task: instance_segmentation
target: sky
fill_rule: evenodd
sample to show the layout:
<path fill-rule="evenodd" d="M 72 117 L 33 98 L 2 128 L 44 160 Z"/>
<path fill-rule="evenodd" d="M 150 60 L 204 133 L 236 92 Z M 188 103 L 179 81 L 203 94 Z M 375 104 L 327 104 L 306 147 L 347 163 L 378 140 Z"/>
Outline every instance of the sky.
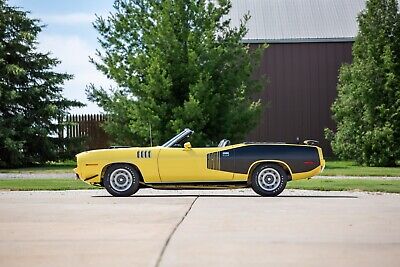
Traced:
<path fill-rule="evenodd" d="M 107 14 L 113 10 L 113 0 L 12 0 L 8 0 L 9 5 L 21 7 L 23 10 L 31 12 L 30 18 L 37 18 L 41 20 L 43 24 L 47 25 L 38 36 L 39 45 L 38 49 L 43 52 L 51 52 L 51 55 L 61 60 L 61 64 L 55 69 L 60 72 L 66 72 L 74 75 L 74 78 L 64 84 L 64 94 L 67 98 L 79 100 L 88 106 L 81 108 L 72 109 L 70 113 L 77 114 L 98 113 L 102 111 L 97 105 L 87 100 L 85 92 L 86 86 L 92 83 L 97 86 L 101 86 L 108 88 L 114 84 L 112 81 L 107 79 L 103 74 L 96 70 L 95 66 L 89 62 L 89 56 L 93 56 L 99 47 L 97 40 L 98 34 L 92 25 L 96 15 L 107 16 Z"/>

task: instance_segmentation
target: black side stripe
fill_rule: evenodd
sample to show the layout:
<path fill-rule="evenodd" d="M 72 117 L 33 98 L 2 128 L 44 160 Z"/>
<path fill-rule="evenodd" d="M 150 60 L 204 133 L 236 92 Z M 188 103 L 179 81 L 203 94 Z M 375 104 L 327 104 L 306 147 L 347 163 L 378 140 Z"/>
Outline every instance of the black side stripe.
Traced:
<path fill-rule="evenodd" d="M 248 145 L 241 147 L 223 150 L 219 152 L 215 152 L 207 154 L 207 168 L 209 169 L 237 173 L 246 174 L 253 163 L 260 160 L 276 160 L 284 162 L 290 167 L 293 173 L 300 173 L 310 171 L 319 166 L 320 162 L 319 156 L 317 148 L 310 146 L 295 146 L 286 145 L 273 144 L 269 145 Z M 312 164 L 305 164 L 305 162 L 309 162 Z"/>

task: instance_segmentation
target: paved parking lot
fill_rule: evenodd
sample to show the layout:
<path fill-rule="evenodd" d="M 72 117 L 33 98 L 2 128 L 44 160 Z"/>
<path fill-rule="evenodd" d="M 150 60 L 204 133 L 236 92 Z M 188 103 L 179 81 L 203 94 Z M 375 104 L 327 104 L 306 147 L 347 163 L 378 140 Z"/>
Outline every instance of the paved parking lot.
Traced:
<path fill-rule="evenodd" d="M 286 190 L 280 198 L 260 198 L 250 190 L 189 191 L 159 191 L 147 189 L 140 191 L 138 195 L 128 198 L 113 198 L 102 190 L 47 192 L 12 192 L 0 191 L 0 266 L 234 266 L 398 266 L 400 261 L 400 195 L 353 192 L 326 192 Z"/>

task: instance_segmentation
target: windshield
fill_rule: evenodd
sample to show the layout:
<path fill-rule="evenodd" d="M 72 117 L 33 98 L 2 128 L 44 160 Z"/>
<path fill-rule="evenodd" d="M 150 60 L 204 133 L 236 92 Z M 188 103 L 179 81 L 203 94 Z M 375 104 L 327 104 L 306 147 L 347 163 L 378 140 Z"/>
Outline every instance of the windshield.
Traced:
<path fill-rule="evenodd" d="M 162 147 L 172 147 L 177 144 L 178 144 L 183 140 L 187 138 L 192 134 L 194 133 L 193 131 L 187 128 L 172 138 L 162 145 Z"/>

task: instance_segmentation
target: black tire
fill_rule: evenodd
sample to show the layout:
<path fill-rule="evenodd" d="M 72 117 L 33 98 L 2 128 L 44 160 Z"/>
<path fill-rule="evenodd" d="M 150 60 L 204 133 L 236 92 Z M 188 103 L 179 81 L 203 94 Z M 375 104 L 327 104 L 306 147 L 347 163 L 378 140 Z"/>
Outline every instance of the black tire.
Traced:
<path fill-rule="evenodd" d="M 251 185 L 253 190 L 258 194 L 265 197 L 273 197 L 277 196 L 285 189 L 288 177 L 287 173 L 285 171 L 282 167 L 277 164 L 261 164 L 252 172 L 251 177 Z"/>
<path fill-rule="evenodd" d="M 138 191 L 139 187 L 139 179 L 140 175 L 136 169 L 132 166 L 128 164 L 115 164 L 108 167 L 104 175 L 103 182 L 104 186 L 109 193 L 114 196 L 119 197 L 127 197 L 132 195 Z"/>

